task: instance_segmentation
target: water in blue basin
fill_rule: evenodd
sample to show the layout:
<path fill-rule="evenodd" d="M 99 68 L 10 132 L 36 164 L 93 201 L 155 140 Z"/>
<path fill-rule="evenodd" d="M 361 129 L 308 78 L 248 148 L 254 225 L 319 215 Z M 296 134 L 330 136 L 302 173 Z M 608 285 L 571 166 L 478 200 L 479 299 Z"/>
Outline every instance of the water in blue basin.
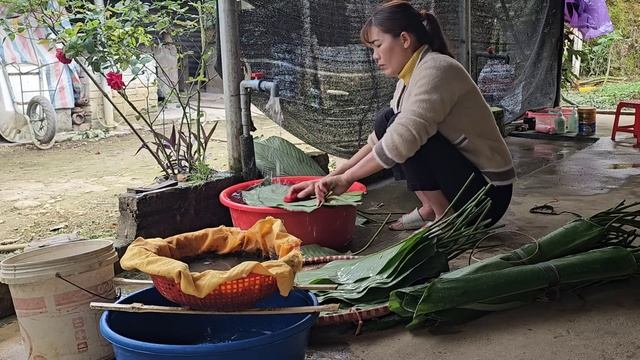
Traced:
<path fill-rule="evenodd" d="M 264 360 L 289 359 L 304 359 L 310 327 L 316 322 L 318 314 L 224 316 L 216 315 L 189 315 L 146 313 L 131 313 L 107 311 L 102 315 L 100 329 L 103 336 L 112 343 L 117 360 L 185 359 L 194 360 L 205 359 L 216 360 L 221 359 L 246 360 L 259 358 Z M 301 291 L 292 291 L 288 297 L 283 297 L 276 293 L 258 303 L 256 307 L 281 307 L 317 305 L 317 301 L 312 294 Z M 117 303 L 143 303 L 147 305 L 178 306 L 162 297 L 153 287 L 132 294 L 122 299 Z"/>

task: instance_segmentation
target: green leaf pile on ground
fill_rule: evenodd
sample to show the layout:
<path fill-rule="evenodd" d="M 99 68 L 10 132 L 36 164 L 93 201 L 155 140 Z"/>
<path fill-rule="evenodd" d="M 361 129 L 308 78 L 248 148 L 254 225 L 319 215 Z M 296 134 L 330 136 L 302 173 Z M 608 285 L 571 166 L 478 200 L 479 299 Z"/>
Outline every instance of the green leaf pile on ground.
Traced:
<path fill-rule="evenodd" d="M 614 109 L 620 100 L 632 100 L 630 99 L 640 100 L 640 81 L 635 82 L 623 83 L 609 83 L 598 87 L 592 91 L 581 93 L 577 91 L 568 91 L 563 93 L 563 96 L 570 101 L 575 103 L 579 106 L 594 106 L 600 109 Z M 567 102 L 565 105 L 569 105 Z"/>

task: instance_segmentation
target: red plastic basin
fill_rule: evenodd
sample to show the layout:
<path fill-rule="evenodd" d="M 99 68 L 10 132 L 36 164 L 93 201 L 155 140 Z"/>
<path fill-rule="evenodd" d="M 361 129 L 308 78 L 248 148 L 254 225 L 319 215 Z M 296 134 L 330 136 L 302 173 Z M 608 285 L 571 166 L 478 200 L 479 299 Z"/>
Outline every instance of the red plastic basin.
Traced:
<path fill-rule="evenodd" d="M 232 200 L 232 194 L 245 190 L 263 180 L 255 180 L 238 184 L 225 189 L 219 196 L 221 203 L 229 208 L 234 226 L 244 230 L 252 226 L 259 220 L 271 216 L 282 220 L 288 232 L 302 240 L 304 244 L 317 244 L 321 246 L 337 249 L 344 247 L 352 238 L 355 230 L 356 207 L 350 206 L 322 207 L 310 213 L 294 212 L 277 208 L 251 206 Z M 281 183 L 290 185 L 301 182 L 321 178 L 316 176 L 293 176 L 276 178 Z M 347 191 L 359 191 L 366 192 L 366 188 L 363 184 L 355 182 Z"/>

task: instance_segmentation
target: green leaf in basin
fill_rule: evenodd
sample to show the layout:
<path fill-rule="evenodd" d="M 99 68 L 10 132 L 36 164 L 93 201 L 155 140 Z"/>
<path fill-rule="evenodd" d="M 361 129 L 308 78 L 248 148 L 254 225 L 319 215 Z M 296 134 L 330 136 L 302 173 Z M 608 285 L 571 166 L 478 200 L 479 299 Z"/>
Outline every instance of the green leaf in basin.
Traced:
<path fill-rule="evenodd" d="M 317 200 L 313 199 L 306 200 L 289 203 L 284 202 L 284 198 L 289 190 L 289 186 L 282 184 L 277 183 L 273 184 L 267 184 L 255 187 L 249 190 L 241 192 L 244 203 L 251 206 L 270 207 L 280 208 L 296 212 L 305 212 L 309 213 L 319 208 Z M 329 196 L 323 206 L 355 206 L 360 204 L 363 196 L 363 192 L 351 192 L 336 196 L 336 195 Z"/>

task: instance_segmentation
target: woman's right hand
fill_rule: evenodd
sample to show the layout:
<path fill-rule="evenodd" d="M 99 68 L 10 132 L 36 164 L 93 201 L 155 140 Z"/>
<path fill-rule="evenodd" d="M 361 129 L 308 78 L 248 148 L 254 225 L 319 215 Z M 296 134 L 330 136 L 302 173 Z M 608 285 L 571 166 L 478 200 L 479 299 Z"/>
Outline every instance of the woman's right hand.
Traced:
<path fill-rule="evenodd" d="M 301 199 L 309 198 L 315 194 L 315 185 L 320 179 L 315 180 L 310 180 L 298 183 L 290 187 L 288 192 L 284 199 L 285 202 L 293 202 L 297 201 Z"/>

